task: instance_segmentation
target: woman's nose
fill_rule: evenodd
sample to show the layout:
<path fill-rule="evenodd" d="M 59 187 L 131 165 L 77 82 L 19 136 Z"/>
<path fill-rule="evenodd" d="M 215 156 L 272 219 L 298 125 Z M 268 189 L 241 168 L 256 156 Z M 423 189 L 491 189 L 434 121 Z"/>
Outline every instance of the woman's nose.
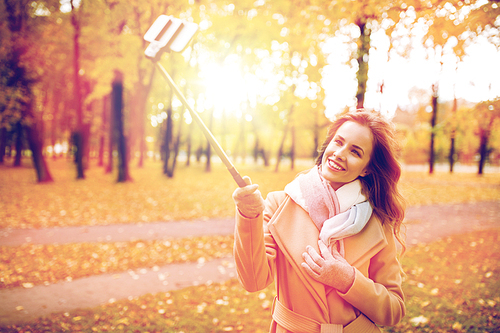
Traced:
<path fill-rule="evenodd" d="M 344 160 L 345 158 L 345 150 L 342 146 L 342 148 L 340 148 L 336 151 L 334 152 L 334 156 L 340 160 Z"/>

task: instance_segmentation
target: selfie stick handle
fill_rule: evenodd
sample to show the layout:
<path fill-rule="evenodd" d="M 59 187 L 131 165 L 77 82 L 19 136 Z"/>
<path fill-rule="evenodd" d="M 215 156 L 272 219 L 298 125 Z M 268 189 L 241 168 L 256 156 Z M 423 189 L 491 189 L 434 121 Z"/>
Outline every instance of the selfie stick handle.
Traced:
<path fill-rule="evenodd" d="M 192 109 L 184 96 L 168 73 L 165 69 L 159 62 L 155 62 L 160 71 L 169 84 L 183 104 L 185 105 L 192 117 L 197 123 L 201 128 L 203 132 L 207 139 L 229 171 L 239 187 L 243 187 L 247 185 L 243 179 L 229 159 L 225 152 L 217 141 L 213 135 L 203 122 L 197 113 Z"/>

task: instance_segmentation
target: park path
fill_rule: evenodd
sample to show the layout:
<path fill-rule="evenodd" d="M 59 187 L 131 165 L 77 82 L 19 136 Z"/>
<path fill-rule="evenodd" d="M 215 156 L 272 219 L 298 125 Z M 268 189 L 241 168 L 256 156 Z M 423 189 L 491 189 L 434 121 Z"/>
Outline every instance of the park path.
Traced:
<path fill-rule="evenodd" d="M 199 284 L 223 282 L 236 276 L 233 257 L 228 257 L 206 262 L 174 264 L 148 269 L 132 270 L 118 274 L 105 274 L 67 281 L 45 286 L 38 286 L 28 289 L 20 287 L 0 290 L 0 326 L 24 323 L 55 312 L 65 312 L 82 308 L 93 307 L 117 300 L 136 297 L 149 293 L 165 292 Z M 234 233 L 234 220 L 229 218 L 208 220 L 84 227 L 67 227 L 43 229 L 0 229 L 0 246 L 16 246 L 27 243 L 40 244 L 90 242 L 109 242 L 174 238 L 207 235 L 225 235 Z M 462 204 L 445 204 L 411 207 L 407 211 L 406 219 L 407 223 L 406 240 L 409 247 L 421 243 L 426 243 L 455 234 L 460 234 L 482 229 L 500 228 L 500 201 L 491 201 Z"/>

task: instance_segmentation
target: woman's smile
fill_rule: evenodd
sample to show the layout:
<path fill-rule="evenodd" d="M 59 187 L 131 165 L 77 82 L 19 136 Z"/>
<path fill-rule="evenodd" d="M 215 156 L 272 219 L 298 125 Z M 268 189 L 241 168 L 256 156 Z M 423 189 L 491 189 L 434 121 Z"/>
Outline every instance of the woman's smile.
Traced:
<path fill-rule="evenodd" d="M 328 166 L 332 169 L 336 171 L 345 171 L 345 168 L 344 168 L 339 164 L 332 158 L 328 158 Z"/>

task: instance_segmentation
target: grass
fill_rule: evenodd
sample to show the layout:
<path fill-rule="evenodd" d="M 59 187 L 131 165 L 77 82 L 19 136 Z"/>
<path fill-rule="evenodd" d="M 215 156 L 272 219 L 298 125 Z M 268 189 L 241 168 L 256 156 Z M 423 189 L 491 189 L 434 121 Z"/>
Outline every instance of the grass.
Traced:
<path fill-rule="evenodd" d="M 490 230 L 455 236 L 430 244 L 410 248 L 401 263 L 407 274 L 403 286 L 406 296 L 407 313 L 400 324 L 392 328 L 385 328 L 386 332 L 497 332 L 500 328 L 500 247 L 500 230 Z M 211 284 L 188 288 L 167 293 L 150 294 L 140 297 L 119 301 L 95 308 L 55 314 L 28 324 L 3 328 L 2 332 L 162 332 L 168 333 L 191 332 L 267 332 L 271 318 L 270 310 L 275 293 L 273 285 L 258 293 L 247 293 L 234 279 L 220 284 Z"/>
<path fill-rule="evenodd" d="M 15 168 L 0 166 L 0 228 L 34 228 L 60 226 L 91 225 L 232 217 L 235 211 L 231 196 L 236 185 L 222 165 L 214 164 L 212 172 L 204 173 L 204 166 L 195 164 L 188 168 L 179 166 L 173 179 L 161 175 L 161 164 L 150 162 L 142 169 L 131 167 L 132 183 L 116 184 L 116 175 L 104 173 L 102 169 L 93 167 L 87 171 L 85 180 L 76 180 L 74 167 L 70 161 L 61 160 L 49 163 L 55 183 L 36 185 L 34 171 L 29 167 Z M 431 245 L 411 248 L 402 262 L 407 275 L 404 287 L 407 297 L 407 316 L 392 332 L 492 332 L 499 327 L 498 252 L 499 230 L 458 236 Z M 267 332 L 270 320 L 270 308 L 274 292 L 272 287 L 255 294 L 246 293 L 235 280 L 220 284 L 211 284 L 121 301 L 97 308 L 53 315 L 30 324 L 6 329 L 1 332 L 58 332 L 69 331 L 98 332 L 111 331 L 140 332 Z M 0 248 L 0 288 L 46 284 L 92 275 L 163 265 L 173 262 L 204 260 L 230 255 L 233 241 L 231 236 L 109 243 L 87 243 L 56 245 L 28 245 Z M 500 199 L 500 174 L 487 174 L 480 177 L 473 174 L 424 173 L 404 172 L 400 184 L 402 191 L 411 206 L 440 203 L 457 203 Z M 255 183 L 259 183 L 264 196 L 270 191 L 282 189 L 300 170 L 275 173 L 269 169 L 251 165 L 237 165 L 241 174 L 250 176 Z"/>

